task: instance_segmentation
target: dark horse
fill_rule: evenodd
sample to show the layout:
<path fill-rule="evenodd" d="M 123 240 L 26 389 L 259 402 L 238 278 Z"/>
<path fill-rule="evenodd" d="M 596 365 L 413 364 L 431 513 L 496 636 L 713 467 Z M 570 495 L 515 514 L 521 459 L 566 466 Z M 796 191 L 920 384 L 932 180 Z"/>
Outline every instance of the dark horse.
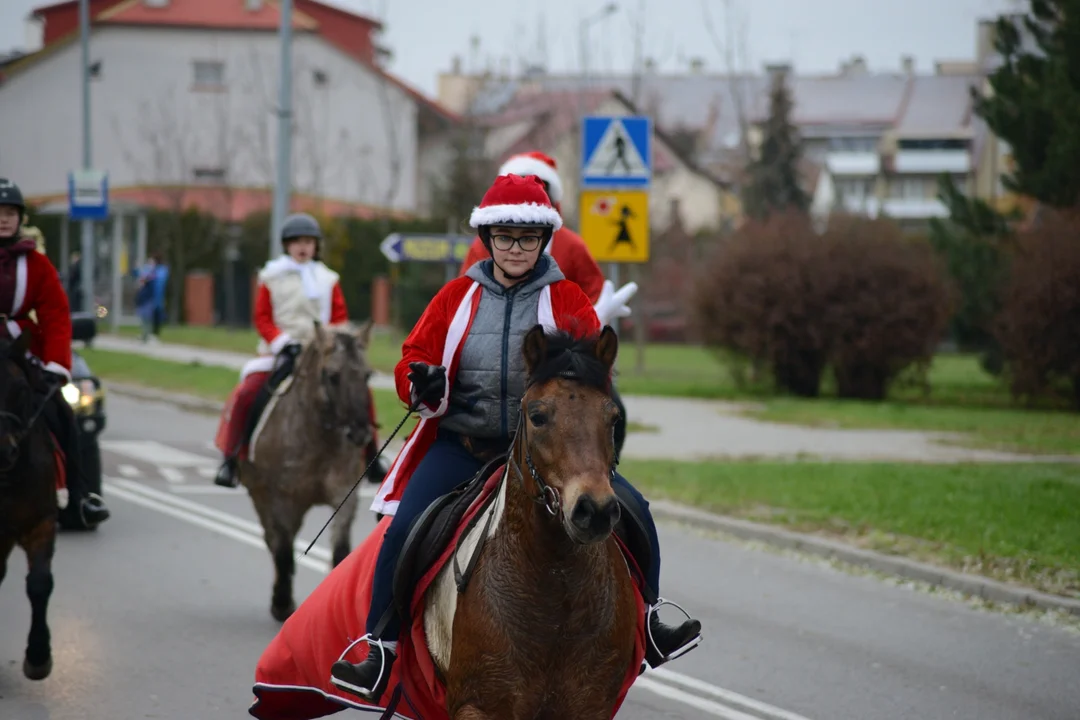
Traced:
<path fill-rule="evenodd" d="M 6 574 L 7 559 L 16 543 L 25 550 L 29 567 L 25 588 L 33 611 L 23 669 L 25 676 L 32 680 L 42 680 L 50 674 L 52 667 L 50 633 L 47 622 L 47 607 L 53 588 L 51 564 L 55 547 L 58 511 L 56 479 L 59 471 L 51 437 L 43 418 L 44 404 L 33 390 L 33 384 L 40 381 L 38 368 L 27 361 L 30 332 L 26 329 L 16 341 L 0 339 L 0 583 Z"/>
<path fill-rule="evenodd" d="M 424 620 L 429 649 L 445 680 L 448 715 L 455 720 L 508 720 L 532 718 L 574 718 L 578 720 L 610 720 L 634 659 L 638 611 L 632 577 L 612 531 L 620 517 L 620 506 L 611 483 L 616 461 L 613 432 L 619 412 L 610 395 L 610 374 L 619 341 L 610 327 L 594 338 L 576 340 L 565 334 L 547 335 L 539 324 L 524 337 L 523 350 L 528 376 L 517 432 L 508 459 L 508 469 L 491 512 L 493 529 L 482 548 L 472 579 L 459 596 L 453 572 L 443 571 L 426 594 Z"/>

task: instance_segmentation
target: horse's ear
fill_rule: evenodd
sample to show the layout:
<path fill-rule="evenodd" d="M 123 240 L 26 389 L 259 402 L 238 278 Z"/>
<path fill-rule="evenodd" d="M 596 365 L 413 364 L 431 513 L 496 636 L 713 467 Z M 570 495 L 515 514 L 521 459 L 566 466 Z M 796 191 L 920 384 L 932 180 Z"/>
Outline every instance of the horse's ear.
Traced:
<path fill-rule="evenodd" d="M 32 336 L 31 329 L 25 328 L 19 335 L 9 346 L 9 357 L 16 359 L 21 359 L 25 357 L 30 348 Z"/>
<path fill-rule="evenodd" d="M 369 347 L 373 326 L 373 320 L 369 319 L 365 323 L 355 330 L 354 335 L 359 343 L 365 348 Z"/>
<path fill-rule="evenodd" d="M 542 325 L 537 324 L 526 334 L 523 340 L 523 354 L 525 362 L 526 374 L 531 376 L 534 370 L 545 360 L 547 352 L 547 337 Z"/>
<path fill-rule="evenodd" d="M 618 335 L 610 325 L 605 325 L 595 346 L 594 351 L 597 358 L 610 370 L 613 366 L 617 357 L 618 347 Z"/>

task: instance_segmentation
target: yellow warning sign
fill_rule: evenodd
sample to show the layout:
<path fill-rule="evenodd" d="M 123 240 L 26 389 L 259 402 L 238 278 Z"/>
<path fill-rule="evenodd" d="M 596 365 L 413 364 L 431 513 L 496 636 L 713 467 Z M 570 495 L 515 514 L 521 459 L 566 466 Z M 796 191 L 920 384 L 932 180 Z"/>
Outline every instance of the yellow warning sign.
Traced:
<path fill-rule="evenodd" d="M 580 197 L 580 234 L 597 262 L 616 262 L 643 263 L 649 260 L 649 242 L 648 193 L 644 191 L 582 191 Z"/>

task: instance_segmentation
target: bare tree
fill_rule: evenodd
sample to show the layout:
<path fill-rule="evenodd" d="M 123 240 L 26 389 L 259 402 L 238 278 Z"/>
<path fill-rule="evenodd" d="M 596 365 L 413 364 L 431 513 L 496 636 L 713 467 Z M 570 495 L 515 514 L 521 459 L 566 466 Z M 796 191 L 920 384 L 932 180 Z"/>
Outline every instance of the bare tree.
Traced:
<path fill-rule="evenodd" d="M 717 30 L 709 7 L 711 0 L 701 0 L 704 25 L 717 51 L 723 57 L 739 133 L 740 160 L 743 165 L 749 163 L 751 156 L 751 149 L 749 137 L 750 121 L 750 112 L 747 85 L 749 80 L 750 66 L 747 40 L 748 32 L 748 20 L 745 14 L 739 13 L 732 0 L 722 0 L 724 8 L 724 37 L 722 38 Z"/>

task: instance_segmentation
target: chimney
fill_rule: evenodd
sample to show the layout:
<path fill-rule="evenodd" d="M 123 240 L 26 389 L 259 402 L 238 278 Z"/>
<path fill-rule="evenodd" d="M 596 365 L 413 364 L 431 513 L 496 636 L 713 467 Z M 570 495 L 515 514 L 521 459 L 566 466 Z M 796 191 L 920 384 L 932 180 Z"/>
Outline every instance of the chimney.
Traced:
<path fill-rule="evenodd" d="M 868 67 L 865 58 L 861 55 L 853 55 L 849 61 L 841 63 L 840 74 L 844 76 L 849 76 L 866 74 Z"/>
<path fill-rule="evenodd" d="M 792 68 L 790 63 L 770 63 L 765 65 L 765 73 L 773 82 L 780 81 L 785 81 L 791 74 Z"/>
<path fill-rule="evenodd" d="M 143 0 L 146 6 L 152 8 L 165 8 L 169 5 L 169 0 Z"/>
<path fill-rule="evenodd" d="M 689 64 L 691 73 L 696 75 L 701 74 L 705 66 L 705 62 L 703 58 L 699 57 L 695 57 L 691 59 Z"/>
<path fill-rule="evenodd" d="M 459 77 L 462 73 L 462 60 L 460 55 L 453 55 L 452 61 L 451 74 Z"/>
<path fill-rule="evenodd" d="M 651 57 L 647 57 L 644 61 L 644 67 L 645 71 L 651 73 L 656 71 L 657 64 L 655 59 Z"/>
<path fill-rule="evenodd" d="M 256 12 L 262 9 L 263 5 L 263 0 L 244 0 L 245 9 L 250 12 Z"/>
<path fill-rule="evenodd" d="M 913 75 L 915 70 L 915 58 L 911 55 L 903 55 L 901 58 L 901 64 L 902 70 L 905 75 Z"/>

